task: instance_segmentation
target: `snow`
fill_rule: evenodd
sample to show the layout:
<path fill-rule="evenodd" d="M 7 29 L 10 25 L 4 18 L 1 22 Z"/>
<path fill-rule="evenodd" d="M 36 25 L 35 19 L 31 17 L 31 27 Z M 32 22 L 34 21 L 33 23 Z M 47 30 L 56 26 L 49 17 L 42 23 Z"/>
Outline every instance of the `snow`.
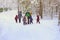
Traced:
<path fill-rule="evenodd" d="M 9 11 L 1 13 L 0 14 L 0 40 L 60 40 L 60 35 L 59 28 L 60 26 L 56 25 L 58 24 L 58 20 L 50 20 L 52 19 L 46 20 L 42 19 L 39 21 L 41 21 L 40 25 L 39 23 L 36 23 L 35 17 L 33 23 L 34 24 L 24 25 L 22 24 L 24 23 L 15 23 L 14 18 L 17 13 L 17 10 L 11 10 L 13 11 Z M 34 16 L 33 15 L 33 17 L 34 17 Z"/>

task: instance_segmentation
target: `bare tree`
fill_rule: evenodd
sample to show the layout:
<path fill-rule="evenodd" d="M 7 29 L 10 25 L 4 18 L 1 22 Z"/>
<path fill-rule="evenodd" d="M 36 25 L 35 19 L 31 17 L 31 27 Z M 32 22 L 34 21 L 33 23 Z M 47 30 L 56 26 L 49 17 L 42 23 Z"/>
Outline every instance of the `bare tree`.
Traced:
<path fill-rule="evenodd" d="M 58 21 L 58 25 L 60 25 L 60 10 L 59 8 L 59 12 Z"/>
<path fill-rule="evenodd" d="M 60 1 L 58 4 L 58 7 L 59 14 L 58 19 L 58 25 L 60 25 L 60 3 L 59 5 Z"/>
<path fill-rule="evenodd" d="M 42 0 L 37 0 L 38 3 L 36 7 L 37 9 L 36 10 L 37 12 L 41 17 L 42 18 L 43 9 Z"/>
<path fill-rule="evenodd" d="M 59 12 L 58 23 L 59 26 L 60 24 L 60 12 Z"/>
<path fill-rule="evenodd" d="M 40 0 L 40 3 L 39 14 L 41 17 L 42 19 L 43 17 L 42 18 L 43 11 L 43 7 L 42 0 Z"/>

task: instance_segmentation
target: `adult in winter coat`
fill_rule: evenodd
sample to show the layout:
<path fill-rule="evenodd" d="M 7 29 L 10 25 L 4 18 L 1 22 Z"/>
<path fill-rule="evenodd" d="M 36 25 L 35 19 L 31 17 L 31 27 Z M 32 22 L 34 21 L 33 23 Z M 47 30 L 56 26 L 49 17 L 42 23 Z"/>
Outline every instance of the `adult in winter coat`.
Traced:
<path fill-rule="evenodd" d="M 19 23 L 21 23 L 22 11 L 18 11 Z"/>
<path fill-rule="evenodd" d="M 33 19 L 31 15 L 30 18 L 30 24 L 33 23 Z"/>
<path fill-rule="evenodd" d="M 16 15 L 15 18 L 16 23 L 17 23 L 18 17 L 18 15 Z"/>
<path fill-rule="evenodd" d="M 39 15 L 38 14 L 37 17 L 37 21 L 36 19 L 37 23 L 40 23 L 39 19 L 40 20 Z"/>
<path fill-rule="evenodd" d="M 26 12 L 25 16 L 27 16 L 28 22 L 29 25 L 29 20 L 31 15 L 30 12 Z"/>

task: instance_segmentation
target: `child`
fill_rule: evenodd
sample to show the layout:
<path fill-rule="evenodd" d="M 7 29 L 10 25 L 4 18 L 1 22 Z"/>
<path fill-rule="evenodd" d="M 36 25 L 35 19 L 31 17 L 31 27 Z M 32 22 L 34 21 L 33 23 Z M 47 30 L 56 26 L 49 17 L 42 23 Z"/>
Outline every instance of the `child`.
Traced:
<path fill-rule="evenodd" d="M 38 14 L 37 17 L 37 21 L 36 19 L 37 23 L 40 23 L 39 19 L 40 20 L 39 15 Z"/>
<path fill-rule="evenodd" d="M 26 21 L 26 17 L 24 15 L 23 20 L 23 24 L 26 25 L 27 24 Z"/>
<path fill-rule="evenodd" d="M 16 23 L 17 23 L 18 15 L 16 15 L 15 18 Z"/>
<path fill-rule="evenodd" d="M 30 18 L 30 24 L 33 23 L 33 19 L 31 15 Z"/>

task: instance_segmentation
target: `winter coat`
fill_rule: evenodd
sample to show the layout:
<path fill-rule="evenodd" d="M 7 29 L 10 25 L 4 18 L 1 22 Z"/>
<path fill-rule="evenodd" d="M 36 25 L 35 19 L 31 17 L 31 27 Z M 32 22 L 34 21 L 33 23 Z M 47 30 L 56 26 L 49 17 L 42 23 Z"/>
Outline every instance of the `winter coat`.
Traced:
<path fill-rule="evenodd" d="M 39 22 L 40 18 L 39 20 L 39 15 L 37 15 L 37 22 Z"/>
<path fill-rule="evenodd" d="M 23 20 L 23 24 L 26 24 L 26 17 L 24 15 Z"/>
<path fill-rule="evenodd" d="M 32 16 L 30 16 L 30 23 L 33 21 Z"/>
<path fill-rule="evenodd" d="M 20 11 L 18 11 L 18 16 L 20 20 L 22 16 L 22 12 Z"/>
<path fill-rule="evenodd" d="M 16 21 L 18 19 L 18 15 L 16 15 L 15 18 Z"/>
<path fill-rule="evenodd" d="M 27 16 L 29 18 L 31 16 L 30 12 L 26 12 L 25 16 Z"/>

